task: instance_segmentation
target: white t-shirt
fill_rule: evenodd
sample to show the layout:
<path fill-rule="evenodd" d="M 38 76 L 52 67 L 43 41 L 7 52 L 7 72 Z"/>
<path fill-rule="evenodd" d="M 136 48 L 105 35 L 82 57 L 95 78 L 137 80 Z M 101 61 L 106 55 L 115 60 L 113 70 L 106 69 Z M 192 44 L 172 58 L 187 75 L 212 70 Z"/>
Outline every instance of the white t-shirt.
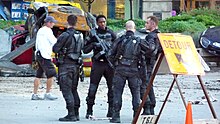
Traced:
<path fill-rule="evenodd" d="M 38 30 L 37 34 L 35 48 L 36 46 L 36 51 L 40 51 L 41 54 L 43 58 L 47 59 L 51 59 L 52 52 L 52 48 L 53 46 L 57 41 L 56 37 L 53 34 L 52 29 L 46 26 L 44 26 Z"/>

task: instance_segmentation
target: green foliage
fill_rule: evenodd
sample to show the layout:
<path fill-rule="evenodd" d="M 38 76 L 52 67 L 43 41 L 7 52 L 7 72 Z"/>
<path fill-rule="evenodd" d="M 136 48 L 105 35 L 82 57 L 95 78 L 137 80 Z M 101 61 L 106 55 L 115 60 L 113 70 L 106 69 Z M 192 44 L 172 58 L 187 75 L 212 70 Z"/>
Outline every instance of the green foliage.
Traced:
<path fill-rule="evenodd" d="M 198 22 L 195 20 L 190 20 L 189 19 L 188 24 L 190 28 L 185 31 L 188 31 L 192 33 L 201 32 L 205 30 L 206 29 L 206 25 L 205 27 L 204 23 L 200 22 Z"/>
<path fill-rule="evenodd" d="M 171 27 L 172 29 L 171 24 L 174 22 L 170 21 L 162 20 L 159 22 L 159 28 L 161 32 L 165 32 L 166 33 L 170 32 Z"/>
<path fill-rule="evenodd" d="M 170 26 L 173 28 L 170 28 L 169 32 L 183 32 L 190 28 L 188 23 L 184 21 L 177 21 L 173 22 Z"/>
<path fill-rule="evenodd" d="M 22 21 L 8 21 L 0 20 L 0 29 L 4 29 L 10 27 L 11 26 L 23 24 L 26 22 Z"/>
<path fill-rule="evenodd" d="M 179 21 L 187 21 L 192 19 L 194 18 L 190 15 L 186 14 L 182 14 L 181 16 L 174 16 L 170 18 L 165 19 L 165 21 L 172 21 L 170 22 Z"/>
<path fill-rule="evenodd" d="M 220 10 L 210 9 L 204 8 L 200 8 L 202 9 L 196 9 L 188 12 L 184 12 L 180 15 L 168 18 L 159 22 L 159 28 L 161 32 L 168 33 L 181 33 L 185 34 L 190 35 L 192 36 L 195 42 L 198 41 L 200 34 L 207 28 L 211 26 L 220 26 Z"/>
<path fill-rule="evenodd" d="M 186 13 L 187 14 L 194 16 L 201 15 L 205 15 L 212 16 L 210 15 L 216 16 L 220 16 L 220 10 L 216 9 L 201 8 L 197 9 L 195 9 Z"/>
<path fill-rule="evenodd" d="M 203 9 L 196 9 L 188 12 L 184 12 L 180 15 L 168 18 L 159 22 L 159 27 L 160 31 L 166 33 L 166 32 L 171 33 L 178 33 L 189 32 L 189 34 L 199 34 L 196 32 L 201 32 L 207 28 L 211 26 L 220 26 L 220 10 L 212 10 L 205 8 L 201 8 Z M 124 29 L 125 24 L 127 20 L 116 20 L 108 19 L 107 22 L 109 27 L 115 31 L 121 30 Z M 144 28 L 145 26 L 145 21 L 140 19 L 137 19 L 133 21 L 135 21 L 137 29 Z"/>
<path fill-rule="evenodd" d="M 198 15 L 197 14 L 196 19 L 198 22 L 203 22 L 205 25 L 207 27 L 220 25 L 220 21 L 218 20 L 214 17 L 206 15 Z"/>
<path fill-rule="evenodd" d="M 119 20 L 111 19 L 107 19 L 107 24 L 109 28 L 115 31 L 117 31 L 125 29 L 125 23 L 129 20 Z M 136 25 L 136 28 L 139 29 L 144 28 L 145 22 L 144 20 L 139 19 L 135 19 L 134 21 Z"/>
<path fill-rule="evenodd" d="M 136 28 L 139 29 L 146 27 L 145 26 L 145 21 L 141 19 L 135 19 L 134 21 L 136 25 Z"/>
<path fill-rule="evenodd" d="M 216 26 L 220 25 L 220 15 L 218 10 L 198 9 L 199 10 L 194 10 L 187 13 L 185 13 L 185 12 L 180 15 L 168 18 L 159 22 L 159 30 L 164 33 L 180 33 L 188 35 L 191 35 L 194 40 L 194 41 L 198 41 L 200 35 L 207 27 L 212 26 Z M 114 31 L 123 30 L 126 22 L 127 20 L 116 20 L 108 19 L 107 22 L 108 26 Z M 136 19 L 138 20 L 134 20 L 138 29 L 146 27 L 145 26 L 145 21 L 140 19 Z"/>
<path fill-rule="evenodd" d="M 214 9 L 202 8 L 198 8 L 200 9 L 196 9 L 188 12 L 187 14 L 192 16 L 196 18 L 195 19 L 199 22 L 200 22 L 204 23 L 206 27 L 215 26 L 220 26 L 220 10 L 218 9 Z"/>
<path fill-rule="evenodd" d="M 114 31 L 116 31 L 124 29 L 126 21 L 127 20 L 119 20 L 111 19 L 107 19 L 107 23 L 108 27 Z"/>

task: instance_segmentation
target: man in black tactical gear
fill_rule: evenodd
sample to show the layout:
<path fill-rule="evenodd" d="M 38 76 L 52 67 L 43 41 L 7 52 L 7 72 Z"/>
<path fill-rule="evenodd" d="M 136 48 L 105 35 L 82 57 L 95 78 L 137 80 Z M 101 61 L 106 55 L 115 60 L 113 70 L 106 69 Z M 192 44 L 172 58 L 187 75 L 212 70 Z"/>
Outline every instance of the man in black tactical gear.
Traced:
<path fill-rule="evenodd" d="M 145 28 L 150 31 L 146 37 L 145 38 L 146 42 L 155 42 L 156 47 L 152 54 L 147 55 L 145 59 L 146 59 L 146 69 L 147 67 L 146 76 L 144 80 L 142 77 L 141 94 L 141 98 L 142 98 L 146 90 L 147 86 L 149 83 L 150 77 L 152 72 L 158 55 L 162 50 L 161 46 L 160 45 L 159 40 L 157 36 L 157 33 L 159 33 L 158 26 L 158 21 L 157 17 L 153 16 L 149 16 L 148 18 L 147 16 L 147 22 L 146 20 Z M 156 105 L 156 101 L 154 92 L 153 85 L 151 88 L 148 96 L 149 96 L 143 108 L 144 109 L 142 115 L 154 115 L 154 109 Z"/>
<path fill-rule="evenodd" d="M 81 63 L 81 51 L 83 47 L 84 43 L 83 42 L 83 37 L 82 33 L 79 32 L 74 29 L 74 25 L 75 26 L 77 21 L 77 17 L 74 15 L 69 15 L 67 19 L 68 25 L 67 31 L 62 33 L 58 38 L 57 42 L 53 47 L 53 52 L 58 55 L 58 83 L 59 85 L 66 103 L 66 108 L 68 111 L 68 115 L 62 118 L 59 118 L 59 121 L 79 121 L 79 115 L 80 99 L 77 91 L 79 76 L 79 70 Z"/>
<path fill-rule="evenodd" d="M 138 37 L 134 36 L 135 28 L 135 23 L 131 20 L 126 22 L 126 34 L 118 38 L 114 43 L 110 52 L 110 57 L 112 62 L 115 63 L 115 73 L 113 79 L 113 112 L 112 119 L 109 121 L 112 123 L 120 123 L 120 112 L 122 105 L 122 95 L 126 80 L 128 81 L 128 85 L 130 89 L 132 96 L 133 116 L 135 116 L 135 115 L 140 103 L 140 90 L 141 80 L 139 72 L 139 69 L 141 65 L 140 62 L 142 55 L 151 54 L 151 53 L 155 48 L 154 42 L 148 44 L 147 45 L 145 40 L 142 40 Z"/>
<path fill-rule="evenodd" d="M 104 15 L 100 15 L 96 17 L 96 21 L 98 26 L 99 27 L 95 29 L 91 29 L 90 36 L 86 38 L 85 42 L 84 53 L 88 53 L 92 51 L 93 49 L 94 54 L 92 58 L 92 67 L 90 77 L 90 84 L 89 88 L 88 95 L 86 98 L 87 105 L 87 109 L 86 118 L 88 119 L 90 115 L 93 115 L 93 106 L 95 103 L 95 97 L 98 87 L 100 81 L 103 75 L 107 82 L 108 92 L 108 110 L 107 117 L 111 117 L 112 115 L 113 98 L 112 85 L 112 79 L 114 70 L 113 69 L 110 65 L 109 60 L 107 60 L 107 54 L 111 46 L 112 42 L 116 39 L 116 35 L 113 32 L 113 31 L 106 27 L 106 18 Z"/>

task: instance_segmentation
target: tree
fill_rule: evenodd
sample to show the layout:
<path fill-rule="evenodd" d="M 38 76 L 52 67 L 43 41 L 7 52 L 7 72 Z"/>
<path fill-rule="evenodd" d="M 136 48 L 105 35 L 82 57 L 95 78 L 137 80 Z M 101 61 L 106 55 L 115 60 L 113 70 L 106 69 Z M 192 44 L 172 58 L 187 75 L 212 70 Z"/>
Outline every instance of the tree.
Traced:
<path fill-rule="evenodd" d="M 82 2 L 87 3 L 88 8 L 88 12 L 92 11 L 91 10 L 91 7 L 92 3 L 96 0 L 81 0 Z"/>

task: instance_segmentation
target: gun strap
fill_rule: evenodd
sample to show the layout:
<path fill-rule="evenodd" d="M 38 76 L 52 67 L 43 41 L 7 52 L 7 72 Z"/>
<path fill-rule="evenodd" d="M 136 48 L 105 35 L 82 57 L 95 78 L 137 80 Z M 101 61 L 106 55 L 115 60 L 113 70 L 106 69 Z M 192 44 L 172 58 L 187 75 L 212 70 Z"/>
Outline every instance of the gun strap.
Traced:
<path fill-rule="evenodd" d="M 79 41 L 80 37 L 81 37 L 79 33 L 78 39 L 75 38 L 75 34 L 74 31 L 72 32 L 65 32 L 69 34 L 69 36 L 65 44 L 64 43 L 64 48 L 68 49 L 67 50 L 67 53 L 65 54 L 71 53 L 73 52 L 69 52 L 69 49 L 72 49 L 73 42 L 71 38 L 72 38 L 73 35 L 73 39 L 74 38 L 76 42 L 73 49 L 74 49 L 73 53 L 74 52 L 77 50 L 76 45 Z M 68 43 L 71 42 L 70 44 Z M 71 46 L 69 47 L 66 46 Z"/>

